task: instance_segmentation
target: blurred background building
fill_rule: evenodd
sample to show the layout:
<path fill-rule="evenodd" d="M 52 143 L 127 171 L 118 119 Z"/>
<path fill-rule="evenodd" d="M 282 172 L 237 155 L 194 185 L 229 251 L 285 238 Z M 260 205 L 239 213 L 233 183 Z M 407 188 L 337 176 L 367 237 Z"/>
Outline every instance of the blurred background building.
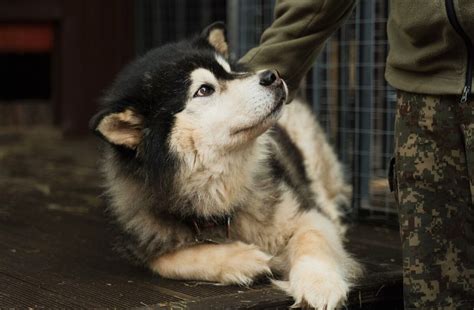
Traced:
<path fill-rule="evenodd" d="M 97 108 L 97 101 L 103 90 L 111 81 L 120 68 L 134 57 L 156 46 L 195 34 L 211 22 L 221 20 L 226 22 L 233 56 L 236 60 L 259 42 L 260 35 L 273 19 L 275 0 L 82 0 L 0 0 L 0 116 L 0 126 L 20 127 L 43 126 L 55 126 L 68 135 L 86 134 L 88 120 Z M 304 83 L 303 94 L 312 106 L 345 167 L 354 189 L 354 203 L 357 218 L 390 220 L 396 212 L 386 179 L 386 173 L 392 153 L 395 93 L 385 82 L 383 76 L 387 52 L 386 25 L 388 5 L 386 0 L 360 0 L 356 9 L 349 20 L 330 40 Z"/>
<path fill-rule="evenodd" d="M 88 120 L 97 106 L 97 99 L 121 66 L 134 56 L 135 50 L 133 45 L 135 34 L 133 1 L 93 0 L 70 1 L 62 0 L 0 0 L 0 125 L 25 126 L 51 124 L 59 127 L 67 134 L 86 134 Z"/>

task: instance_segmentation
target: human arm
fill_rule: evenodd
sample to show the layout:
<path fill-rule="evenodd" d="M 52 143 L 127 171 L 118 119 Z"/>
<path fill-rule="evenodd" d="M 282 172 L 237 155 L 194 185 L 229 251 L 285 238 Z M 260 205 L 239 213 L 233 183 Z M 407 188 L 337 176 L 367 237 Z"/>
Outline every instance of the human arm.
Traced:
<path fill-rule="evenodd" d="M 356 0 L 278 0 L 275 7 L 275 19 L 271 26 L 265 30 L 261 38 L 260 45 L 250 50 L 240 61 L 255 70 L 271 68 L 277 69 L 287 83 L 292 99 L 300 83 L 315 61 L 325 42 L 349 16 L 355 6 Z"/>

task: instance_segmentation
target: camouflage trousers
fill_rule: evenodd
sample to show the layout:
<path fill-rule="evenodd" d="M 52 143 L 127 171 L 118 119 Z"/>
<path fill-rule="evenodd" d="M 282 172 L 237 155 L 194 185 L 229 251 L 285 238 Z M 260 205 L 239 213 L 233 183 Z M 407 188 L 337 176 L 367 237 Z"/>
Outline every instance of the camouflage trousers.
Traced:
<path fill-rule="evenodd" d="M 403 250 L 404 299 L 406 309 L 474 309 L 474 118 L 474 100 L 461 105 L 457 96 L 429 96 L 398 91 L 395 129 L 395 156 L 394 171 L 395 193 L 399 208 L 400 231 Z"/>

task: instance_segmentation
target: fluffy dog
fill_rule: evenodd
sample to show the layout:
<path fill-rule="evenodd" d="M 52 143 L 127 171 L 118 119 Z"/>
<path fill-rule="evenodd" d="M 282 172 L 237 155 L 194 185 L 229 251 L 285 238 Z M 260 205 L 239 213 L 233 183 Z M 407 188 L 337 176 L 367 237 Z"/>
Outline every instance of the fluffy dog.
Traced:
<path fill-rule="evenodd" d="M 91 121 L 91 128 L 106 141 L 102 163 L 111 214 L 122 231 L 122 251 L 163 277 L 188 280 L 202 280 L 230 284 L 249 285 L 256 277 L 279 272 L 283 279 L 273 282 L 293 297 L 296 305 L 306 303 L 318 309 L 333 309 L 344 300 L 359 267 L 343 247 L 344 228 L 340 221 L 340 206 L 349 203 L 351 191 L 343 178 L 340 165 L 309 108 L 297 100 L 286 106 L 287 87 L 277 71 L 271 69 L 254 72 L 227 61 L 228 52 L 223 24 L 216 23 L 206 28 L 199 37 L 154 49 L 125 68 L 102 100 L 102 109 Z"/>

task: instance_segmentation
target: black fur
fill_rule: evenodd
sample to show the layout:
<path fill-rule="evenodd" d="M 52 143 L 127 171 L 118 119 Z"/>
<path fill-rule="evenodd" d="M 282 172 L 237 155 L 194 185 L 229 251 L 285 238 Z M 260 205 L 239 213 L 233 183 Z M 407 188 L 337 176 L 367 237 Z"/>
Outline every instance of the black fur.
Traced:
<path fill-rule="evenodd" d="M 316 205 L 314 194 L 310 187 L 310 182 L 303 164 L 304 160 L 300 150 L 292 141 L 285 129 L 278 125 L 272 127 L 270 132 L 272 137 L 279 147 L 271 153 L 269 165 L 271 166 L 273 177 L 278 180 L 279 179 L 283 181 L 296 193 L 299 204 L 302 211 L 306 211 L 312 209 L 318 209 L 319 212 L 323 213 L 322 209 Z"/>
<path fill-rule="evenodd" d="M 190 40 L 169 44 L 156 49 L 152 50 L 126 67 L 119 75 L 102 100 L 102 109 L 91 120 L 90 127 L 100 138 L 105 139 L 96 129 L 98 124 L 103 118 L 111 113 L 120 112 L 132 107 L 135 112 L 144 117 L 144 138 L 136 150 L 130 150 L 125 147 L 116 145 L 108 145 L 113 149 L 114 159 L 120 162 L 125 174 L 144 180 L 153 185 L 153 189 L 159 197 L 170 197 L 171 191 L 169 181 L 176 168 L 176 160 L 169 150 L 167 142 L 174 120 L 174 115 L 183 110 L 189 84 L 189 73 L 198 68 L 206 68 L 215 74 L 218 79 L 227 80 L 237 78 L 223 69 L 215 60 L 215 50 L 207 41 L 203 35 Z M 171 201 L 163 201 L 169 210 Z"/>
<path fill-rule="evenodd" d="M 115 172 L 118 176 L 134 180 L 146 187 L 150 197 L 140 197 L 145 201 L 153 201 L 143 205 L 150 214 L 160 218 L 162 222 L 172 223 L 181 229 L 192 231 L 188 221 L 181 219 L 171 211 L 183 208 L 173 205 L 187 203 L 174 197 L 174 185 L 172 181 L 177 168 L 177 160 L 170 150 L 167 142 L 174 122 L 174 115 L 183 110 L 186 101 L 187 91 L 190 85 L 189 75 L 195 68 L 207 68 L 220 80 L 229 80 L 240 77 L 229 74 L 216 62 L 214 49 L 206 39 L 211 27 L 221 27 L 219 23 L 210 26 L 199 36 L 192 39 L 166 45 L 150 51 L 124 68 L 102 98 L 100 111 L 92 118 L 89 124 L 92 131 L 105 141 L 104 160 L 114 161 L 119 170 Z M 180 246 L 184 240 L 177 240 L 173 234 L 154 236 L 142 241 L 131 232 L 124 230 L 110 211 L 109 214 L 111 221 L 117 223 L 115 249 L 136 264 L 144 264 L 152 258 Z M 128 108 L 143 117 L 143 138 L 135 150 L 125 146 L 112 144 L 96 129 L 103 118 L 112 113 L 122 112 Z M 230 63 L 236 72 L 237 65 Z M 238 69 L 245 69 L 240 64 Z"/>
<path fill-rule="evenodd" d="M 243 77 L 228 72 L 216 61 L 214 48 L 208 43 L 206 37 L 209 30 L 205 30 L 202 35 L 191 40 L 166 45 L 151 51 L 126 67 L 119 75 L 102 100 L 102 110 L 89 122 L 93 131 L 106 141 L 105 160 L 113 162 L 115 178 L 131 180 L 143 187 L 136 206 L 130 206 L 128 219 L 121 219 L 111 212 L 110 214 L 122 228 L 117 248 L 128 257 L 140 264 L 145 264 L 153 258 L 194 242 L 194 230 L 188 218 L 198 218 L 200 214 L 194 214 L 194 208 L 186 208 L 193 201 L 185 201 L 194 198 L 178 197 L 174 177 L 178 168 L 178 160 L 169 149 L 169 140 L 175 119 L 175 115 L 184 109 L 190 85 L 190 73 L 198 68 L 205 68 L 212 72 L 218 80 L 231 80 Z M 303 156 L 283 128 L 276 126 L 270 132 L 274 143 L 268 145 L 271 156 L 261 176 L 255 176 L 260 179 L 258 192 L 268 193 L 264 212 L 267 219 L 271 219 L 274 212 L 274 206 L 281 201 L 281 193 L 274 182 L 284 182 L 295 192 L 301 211 L 319 208 L 314 201 L 309 180 L 303 165 Z M 134 148 L 110 143 L 96 128 L 107 115 L 124 111 L 130 109 L 142 118 L 141 130 L 143 134 L 139 144 Z M 124 227 L 128 220 L 140 212 L 145 212 L 165 226 L 164 233 L 142 234 Z M 234 71 L 246 69 L 241 66 L 230 64 Z"/>

